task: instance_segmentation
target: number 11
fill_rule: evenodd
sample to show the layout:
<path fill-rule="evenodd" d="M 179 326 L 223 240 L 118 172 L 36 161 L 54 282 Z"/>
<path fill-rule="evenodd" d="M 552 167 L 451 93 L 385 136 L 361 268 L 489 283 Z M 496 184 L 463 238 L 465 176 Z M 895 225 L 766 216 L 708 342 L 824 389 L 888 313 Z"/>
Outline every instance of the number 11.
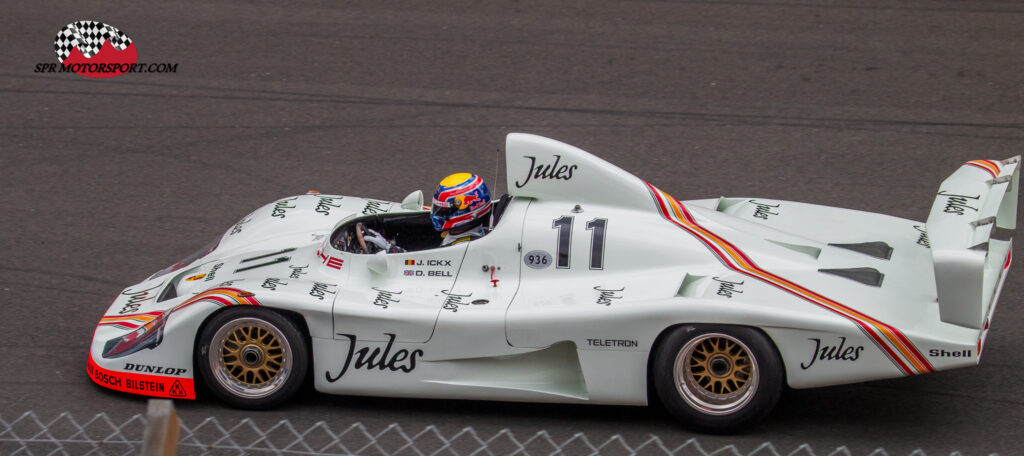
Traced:
<path fill-rule="evenodd" d="M 556 269 L 570 269 L 570 257 L 572 228 L 574 216 L 563 216 L 553 221 L 552 228 L 557 230 Z M 605 246 L 605 236 L 607 224 L 607 219 L 601 218 L 596 218 L 586 223 L 586 230 L 591 231 L 591 247 L 589 269 L 594 270 L 603 270 L 603 254 Z"/>

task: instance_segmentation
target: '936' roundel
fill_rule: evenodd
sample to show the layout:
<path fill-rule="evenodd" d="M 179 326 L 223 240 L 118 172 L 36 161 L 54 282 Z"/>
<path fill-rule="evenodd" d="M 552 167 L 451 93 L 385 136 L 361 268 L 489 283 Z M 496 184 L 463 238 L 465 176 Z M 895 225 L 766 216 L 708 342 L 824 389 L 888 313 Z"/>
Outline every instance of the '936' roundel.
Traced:
<path fill-rule="evenodd" d="M 105 78 L 117 76 L 126 72 L 137 62 L 137 51 L 131 39 L 125 34 L 113 26 L 97 21 L 77 21 L 64 26 L 56 35 L 54 47 L 58 60 L 66 67 L 80 75 L 96 78 Z"/>

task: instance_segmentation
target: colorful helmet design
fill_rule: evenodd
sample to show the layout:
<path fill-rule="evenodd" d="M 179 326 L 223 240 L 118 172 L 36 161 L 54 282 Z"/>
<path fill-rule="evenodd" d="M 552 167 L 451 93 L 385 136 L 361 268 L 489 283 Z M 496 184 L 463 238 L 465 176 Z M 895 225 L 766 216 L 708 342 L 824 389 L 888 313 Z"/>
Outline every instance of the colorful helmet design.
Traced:
<path fill-rule="evenodd" d="M 431 219 L 436 231 L 442 231 L 456 228 L 473 226 L 490 213 L 491 209 L 490 192 L 481 177 L 468 173 L 457 173 L 444 178 L 440 183 L 434 195 L 431 211 Z"/>

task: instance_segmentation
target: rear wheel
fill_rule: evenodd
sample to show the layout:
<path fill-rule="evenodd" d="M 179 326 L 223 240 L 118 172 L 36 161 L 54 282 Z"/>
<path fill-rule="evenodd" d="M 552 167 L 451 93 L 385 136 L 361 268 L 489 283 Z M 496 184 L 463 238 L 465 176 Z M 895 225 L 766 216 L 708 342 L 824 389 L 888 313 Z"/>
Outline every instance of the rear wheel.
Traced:
<path fill-rule="evenodd" d="M 783 368 L 775 347 L 765 335 L 755 329 L 736 326 L 686 325 L 673 330 L 656 349 L 653 370 L 655 387 L 664 405 L 676 418 L 689 425 L 705 431 L 720 432 L 735 430 L 763 418 L 772 410 L 782 392 L 784 381 Z"/>
<path fill-rule="evenodd" d="M 235 407 L 249 409 L 265 409 L 274 407 L 290 397 L 301 387 L 308 368 L 308 350 L 304 338 L 296 325 L 282 315 L 269 310 L 254 308 L 239 308 L 228 310 L 215 316 L 203 329 L 196 353 L 196 364 L 206 384 L 217 397 Z"/>

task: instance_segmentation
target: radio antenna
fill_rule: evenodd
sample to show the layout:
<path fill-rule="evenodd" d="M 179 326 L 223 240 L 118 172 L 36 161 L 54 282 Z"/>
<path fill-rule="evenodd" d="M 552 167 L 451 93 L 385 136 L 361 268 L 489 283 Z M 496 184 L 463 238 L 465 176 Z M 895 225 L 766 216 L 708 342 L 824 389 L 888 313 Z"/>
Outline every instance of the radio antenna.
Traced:
<path fill-rule="evenodd" d="M 495 177 L 493 182 L 494 184 L 494 189 L 497 191 L 499 188 L 498 183 L 500 163 L 500 148 L 495 148 Z M 490 215 L 489 220 L 489 230 L 493 230 L 495 222 L 492 209 L 491 217 Z"/>
<path fill-rule="evenodd" d="M 498 177 L 499 179 L 500 157 L 500 148 L 496 148 L 495 157 L 495 176 L 494 183 L 496 191 L 499 187 L 498 184 L 499 182 Z"/>

